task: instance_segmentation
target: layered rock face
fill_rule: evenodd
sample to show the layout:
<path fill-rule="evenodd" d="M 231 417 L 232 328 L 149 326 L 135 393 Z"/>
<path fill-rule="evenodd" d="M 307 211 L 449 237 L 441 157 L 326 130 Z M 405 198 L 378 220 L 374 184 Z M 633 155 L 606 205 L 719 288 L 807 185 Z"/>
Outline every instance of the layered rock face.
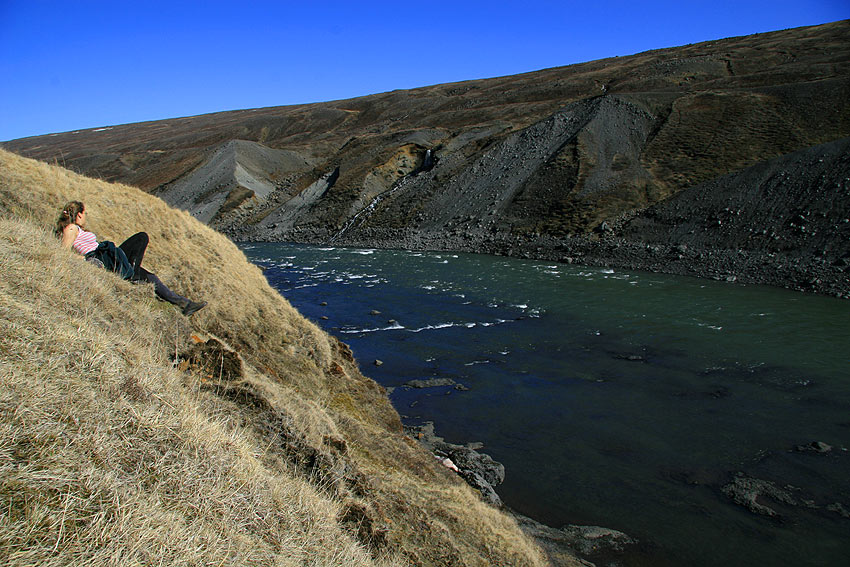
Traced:
<path fill-rule="evenodd" d="M 759 224 L 764 243 L 809 252 L 813 241 L 827 264 L 840 263 L 846 251 L 804 230 L 795 229 L 785 238 L 791 217 L 800 216 L 794 227 L 812 227 L 821 212 L 835 205 L 847 188 L 842 172 L 815 192 L 817 201 L 803 207 L 780 187 L 813 186 L 817 168 L 786 167 L 783 185 L 745 169 L 850 136 L 850 20 L 829 24 L 690 45 L 513 76 L 397 91 L 336 102 L 229 112 L 8 141 L 3 146 L 27 156 L 56 161 L 87 174 L 134 184 L 182 208 L 235 239 L 274 240 L 480 250 L 543 257 L 553 256 L 553 247 L 575 248 L 574 238 L 597 239 L 619 235 L 634 244 L 669 243 L 671 235 L 659 233 L 659 206 L 669 201 L 688 214 L 663 220 L 679 227 L 725 219 L 728 236 L 705 244 L 739 249 L 758 244 L 753 223 Z M 689 191 L 716 195 L 700 208 L 682 208 Z M 643 216 L 650 209 L 652 217 L 625 230 L 624 222 Z M 703 244 L 680 234 L 676 243 L 697 248 Z M 724 200 L 747 200 L 747 207 L 730 207 Z M 759 199 L 767 184 L 774 188 L 772 198 Z"/>

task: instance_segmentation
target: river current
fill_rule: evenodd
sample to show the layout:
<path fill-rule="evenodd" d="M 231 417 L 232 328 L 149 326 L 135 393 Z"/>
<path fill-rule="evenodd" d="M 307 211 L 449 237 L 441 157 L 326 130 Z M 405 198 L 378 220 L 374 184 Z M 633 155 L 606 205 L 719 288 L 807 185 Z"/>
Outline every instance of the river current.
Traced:
<path fill-rule="evenodd" d="M 569 524 L 604 526 L 624 532 L 641 542 L 619 560 L 621 565 L 839 565 L 850 553 L 850 302 L 771 288 L 653 274 L 467 254 L 317 247 L 274 243 L 242 243 L 249 260 L 265 268 L 266 277 L 301 313 L 351 346 L 364 373 L 390 390 L 391 399 L 407 425 L 434 421 L 437 434 L 454 443 L 483 442 L 483 451 L 504 464 L 508 473 L 497 491 L 510 508 L 556 528 Z M 407 381 L 449 378 L 461 386 L 409 388 Z"/>

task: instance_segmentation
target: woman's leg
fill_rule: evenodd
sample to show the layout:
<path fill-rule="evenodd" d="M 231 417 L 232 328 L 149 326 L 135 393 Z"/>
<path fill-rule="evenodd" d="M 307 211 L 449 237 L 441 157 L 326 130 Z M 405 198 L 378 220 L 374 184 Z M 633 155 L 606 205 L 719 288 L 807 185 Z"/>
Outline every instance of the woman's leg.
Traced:
<path fill-rule="evenodd" d="M 168 302 L 182 307 L 190 300 L 172 291 L 160 280 L 156 274 L 150 272 L 145 269 L 140 267 L 138 271 L 140 281 L 147 281 L 154 284 L 155 292 L 158 297 Z"/>
<path fill-rule="evenodd" d="M 138 271 L 139 279 L 154 284 L 155 292 L 158 297 L 181 308 L 184 314 L 188 316 L 196 312 L 206 305 L 206 302 L 194 302 L 172 291 L 159 279 L 157 275 L 150 272 L 143 268 L 139 267 Z"/>
<path fill-rule="evenodd" d="M 140 273 L 141 265 L 149 240 L 148 235 L 144 232 L 139 232 L 130 237 L 119 246 L 124 252 L 134 271 L 133 279 L 145 280 L 144 275 Z"/>

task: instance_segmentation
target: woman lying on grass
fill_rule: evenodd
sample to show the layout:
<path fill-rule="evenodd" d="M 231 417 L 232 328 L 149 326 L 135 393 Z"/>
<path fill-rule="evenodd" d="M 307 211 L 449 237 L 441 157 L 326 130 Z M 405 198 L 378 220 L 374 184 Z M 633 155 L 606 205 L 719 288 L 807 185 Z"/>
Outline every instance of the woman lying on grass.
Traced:
<path fill-rule="evenodd" d="M 149 240 L 148 234 L 141 232 L 133 235 L 118 247 L 111 241 L 98 242 L 94 234 L 85 230 L 86 212 L 82 202 L 73 201 L 66 204 L 59 216 L 55 232 L 63 247 L 71 248 L 91 261 L 97 260 L 107 269 L 114 271 L 124 279 L 136 282 L 149 282 L 154 284 L 156 296 L 181 308 L 184 315 L 190 316 L 205 306 L 207 302 L 195 302 L 177 294 L 171 290 L 154 274 L 141 267 L 141 263 Z"/>

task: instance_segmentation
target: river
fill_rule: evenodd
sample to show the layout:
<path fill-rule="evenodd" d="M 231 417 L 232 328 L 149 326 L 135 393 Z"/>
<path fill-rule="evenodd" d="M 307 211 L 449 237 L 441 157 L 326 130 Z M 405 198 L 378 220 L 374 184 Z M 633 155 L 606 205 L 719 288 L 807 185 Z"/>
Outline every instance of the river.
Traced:
<path fill-rule="evenodd" d="M 641 542 L 619 559 L 621 565 L 839 565 L 850 555 L 850 303 L 846 301 L 774 288 L 471 254 L 335 248 L 273 243 L 242 243 L 248 259 L 265 268 L 267 280 L 303 314 L 351 346 L 364 373 L 391 390 L 391 399 L 407 425 L 434 421 L 437 434 L 454 443 L 483 442 L 483 451 L 506 466 L 507 477 L 497 490 L 508 507 L 552 526 L 598 525 L 623 531 Z M 461 387 L 405 388 L 412 379 L 450 378 Z M 747 508 L 747 489 L 756 497 Z"/>

